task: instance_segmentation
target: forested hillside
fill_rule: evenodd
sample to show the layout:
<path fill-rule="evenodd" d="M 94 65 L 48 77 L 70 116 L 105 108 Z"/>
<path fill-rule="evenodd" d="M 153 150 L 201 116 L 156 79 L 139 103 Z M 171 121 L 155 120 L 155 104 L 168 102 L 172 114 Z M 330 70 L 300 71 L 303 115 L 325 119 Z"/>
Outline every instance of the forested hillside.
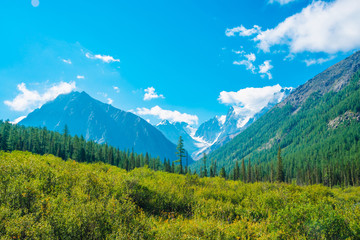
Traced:
<path fill-rule="evenodd" d="M 350 57 L 335 65 L 297 89 L 282 103 L 275 107 L 230 142 L 209 156 L 207 164 L 208 172 L 211 166 L 216 163 L 218 171 L 224 166 L 230 178 L 241 179 L 251 182 L 259 180 L 264 181 L 274 181 L 277 169 L 277 153 L 280 146 L 281 150 L 285 177 L 285 181 L 290 182 L 294 181 L 299 184 L 307 184 L 322 183 L 329 186 L 340 185 L 360 185 L 360 72 L 360 51 Z M 192 167 L 198 171 L 205 164 L 198 162 Z M 243 171 L 239 169 L 244 158 L 246 167 Z"/>
<path fill-rule="evenodd" d="M 4 122 L 0 120 L 0 150 L 7 151 L 12 151 L 16 150 L 27 151 L 38 154 L 52 154 L 65 160 L 71 158 L 79 162 L 85 162 L 90 163 L 97 162 L 101 162 L 120 167 L 128 171 L 145 165 L 154 170 L 161 170 L 171 172 L 187 173 L 188 170 L 186 158 L 176 163 L 167 159 L 162 160 L 158 157 L 154 158 L 148 153 L 142 154 L 138 154 L 128 149 L 121 150 L 107 144 L 99 144 L 92 141 L 87 141 L 81 136 L 71 136 L 66 125 L 62 134 L 54 131 L 49 131 L 45 128 L 39 128 L 19 126 L 10 124 L 8 121 Z"/>
<path fill-rule="evenodd" d="M 244 183 L 240 181 L 227 181 L 222 178 L 199 178 L 195 175 L 181 175 L 154 171 L 147 168 L 139 168 L 128 172 L 117 167 L 101 163 L 78 163 L 72 160 L 65 161 L 60 158 L 49 155 L 42 156 L 24 152 L 15 151 L 11 153 L 0 152 L 0 239 L 256 239 L 360 239 L 360 187 L 349 187 L 344 190 L 337 188 L 332 189 L 319 185 L 303 187 L 281 183 Z"/>

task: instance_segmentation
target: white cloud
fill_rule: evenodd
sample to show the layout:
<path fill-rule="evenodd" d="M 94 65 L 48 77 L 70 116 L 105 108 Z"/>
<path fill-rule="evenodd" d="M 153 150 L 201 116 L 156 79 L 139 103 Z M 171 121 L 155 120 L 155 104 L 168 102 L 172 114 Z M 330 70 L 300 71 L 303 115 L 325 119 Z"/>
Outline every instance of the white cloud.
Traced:
<path fill-rule="evenodd" d="M 261 73 L 261 77 L 263 77 L 263 78 L 267 75 L 269 79 L 272 79 L 272 73 L 271 75 L 270 70 L 274 67 L 270 64 L 271 60 L 265 60 L 263 64 L 259 65 L 259 73 Z"/>
<path fill-rule="evenodd" d="M 7 100 L 3 102 L 14 111 L 31 111 L 42 106 L 43 104 L 47 102 L 55 99 L 58 95 L 70 93 L 72 91 L 76 88 L 75 82 L 61 82 L 55 85 L 54 85 L 48 89 L 42 94 L 40 94 L 35 90 L 32 91 L 27 88 L 25 83 L 18 84 L 17 87 L 20 92 L 13 100 Z"/>
<path fill-rule="evenodd" d="M 17 124 L 18 123 L 27 117 L 28 116 L 22 116 L 15 119 L 16 120 L 9 122 L 12 124 Z"/>
<path fill-rule="evenodd" d="M 113 86 L 113 90 L 114 89 L 116 93 L 119 93 L 120 91 L 119 87 L 115 86 Z"/>
<path fill-rule="evenodd" d="M 250 117 L 259 112 L 271 102 L 280 102 L 284 98 L 285 94 L 282 87 L 278 84 L 273 86 L 268 86 L 261 88 L 253 88 L 253 87 L 242 89 L 236 92 L 229 91 L 231 92 L 222 91 L 217 99 L 221 102 L 220 103 L 233 106 L 236 113 L 245 115 Z"/>
<path fill-rule="evenodd" d="M 272 4 L 276 2 L 280 4 L 280 5 L 284 5 L 294 1 L 297 1 L 295 0 L 269 0 L 269 3 Z"/>
<path fill-rule="evenodd" d="M 256 58 L 255 54 L 252 53 L 244 55 L 247 60 L 235 61 L 234 60 L 233 64 L 238 65 L 245 65 L 247 70 L 251 70 L 254 74 L 255 72 L 255 65 L 254 67 L 253 63 L 256 59 Z"/>
<path fill-rule="evenodd" d="M 63 62 L 67 64 L 72 64 L 72 63 L 71 59 L 62 59 Z"/>
<path fill-rule="evenodd" d="M 31 3 L 33 7 L 38 7 L 39 5 L 39 0 L 31 0 Z"/>
<path fill-rule="evenodd" d="M 113 99 L 109 98 L 107 99 L 107 103 L 111 105 L 113 103 Z"/>
<path fill-rule="evenodd" d="M 239 36 L 250 36 L 257 33 L 261 32 L 261 28 L 259 26 L 255 25 L 250 29 L 246 29 L 242 24 L 241 26 L 230 29 L 226 29 L 225 34 L 226 36 L 231 37 L 231 36 L 235 36 L 235 33 L 238 33 Z"/>
<path fill-rule="evenodd" d="M 102 55 L 98 54 L 94 55 L 89 53 L 88 51 L 85 55 L 87 58 L 92 59 L 97 59 L 102 60 L 102 61 L 107 63 L 114 62 L 120 62 L 120 59 L 115 59 L 114 57 L 107 55 Z"/>
<path fill-rule="evenodd" d="M 86 78 L 82 75 L 77 75 L 77 79 L 83 79 Z"/>
<path fill-rule="evenodd" d="M 360 33 L 359 29 L 360 23 L 360 0 L 336 0 L 331 2 L 318 1 L 314 1 L 299 13 L 289 17 L 272 29 L 260 32 L 253 40 L 258 42 L 258 47 L 264 51 L 269 53 L 270 47 L 277 45 L 288 45 L 291 52 L 295 53 L 307 51 L 312 52 L 316 52 L 335 53 L 341 51 L 345 52 L 356 49 L 360 47 Z"/>
<path fill-rule="evenodd" d="M 146 108 L 137 108 L 136 110 L 136 114 L 141 115 L 148 115 L 155 116 L 162 120 L 167 120 L 171 122 L 184 122 L 190 124 L 188 125 L 197 124 L 198 122 L 198 117 L 195 115 L 193 115 L 185 113 L 181 113 L 178 111 L 165 110 L 158 106 L 155 106 L 150 109 Z"/>
<path fill-rule="evenodd" d="M 321 64 L 331 60 L 335 58 L 336 57 L 332 56 L 328 58 L 309 59 L 305 59 L 304 61 L 307 66 L 313 65 L 316 64 Z"/>
<path fill-rule="evenodd" d="M 157 94 L 155 91 L 155 88 L 153 87 L 149 87 L 143 91 L 145 92 L 144 97 L 143 99 L 146 101 L 153 99 L 159 98 L 163 98 L 165 97 L 161 94 Z"/>
<path fill-rule="evenodd" d="M 246 52 L 243 50 L 238 50 L 240 51 L 234 50 L 232 50 L 232 52 L 239 55 L 239 54 L 243 54 Z"/>

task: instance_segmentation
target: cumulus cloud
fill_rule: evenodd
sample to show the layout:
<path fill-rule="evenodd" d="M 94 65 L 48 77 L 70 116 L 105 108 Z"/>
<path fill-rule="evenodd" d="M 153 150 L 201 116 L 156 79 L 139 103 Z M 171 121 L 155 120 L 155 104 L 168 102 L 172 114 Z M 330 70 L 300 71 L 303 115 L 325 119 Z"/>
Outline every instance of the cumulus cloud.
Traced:
<path fill-rule="evenodd" d="M 248 70 L 250 70 L 254 73 L 255 73 L 255 69 L 256 69 L 253 63 L 256 59 L 256 58 L 255 54 L 251 53 L 249 54 L 247 54 L 243 56 L 247 59 L 246 60 L 236 61 L 233 62 L 234 65 L 242 65 L 246 66 L 247 71 Z"/>
<path fill-rule="evenodd" d="M 226 29 L 225 34 L 225 35 L 229 37 L 234 36 L 236 32 L 239 36 L 250 36 L 257 33 L 261 32 L 261 28 L 259 26 L 255 25 L 250 29 L 245 28 L 242 24 L 241 26 L 230 29 Z"/>
<path fill-rule="evenodd" d="M 224 91 L 220 92 L 218 99 L 220 103 L 233 106 L 234 109 L 237 114 L 242 114 L 251 117 L 260 111 L 270 103 L 278 103 L 283 99 L 285 95 L 284 89 L 279 84 L 272 86 L 268 86 L 261 88 L 253 88 L 253 87 L 242 89 L 236 92 L 230 91 L 231 92 Z"/>
<path fill-rule="evenodd" d="M 119 93 L 120 91 L 119 87 L 115 86 L 113 86 L 113 90 L 114 89 L 116 93 Z"/>
<path fill-rule="evenodd" d="M 171 122 L 184 122 L 189 124 L 190 125 L 194 124 L 198 124 L 198 117 L 195 115 L 193 115 L 185 113 L 181 113 L 178 111 L 165 110 L 158 106 L 155 106 L 150 109 L 146 108 L 137 108 L 135 113 L 142 116 L 147 115 L 154 116 L 162 120 L 167 120 Z"/>
<path fill-rule="evenodd" d="M 292 2 L 297 1 L 295 0 L 269 0 L 269 3 L 272 4 L 276 2 L 280 4 L 280 5 L 284 5 L 289 3 Z"/>
<path fill-rule="evenodd" d="M 72 92 L 76 87 L 75 82 L 61 82 L 54 85 L 48 89 L 42 94 L 35 90 L 28 90 L 25 83 L 18 84 L 17 87 L 20 92 L 13 100 L 8 100 L 4 101 L 4 105 L 5 104 L 15 111 L 31 111 L 42 106 L 43 104 L 47 102 L 55 99 L 58 95 L 62 94 L 66 94 Z"/>
<path fill-rule="evenodd" d="M 86 78 L 82 75 L 77 75 L 77 79 L 83 79 Z"/>
<path fill-rule="evenodd" d="M 262 78 L 263 78 L 267 75 L 269 79 L 272 79 L 272 73 L 271 75 L 270 70 L 274 67 L 270 64 L 271 60 L 265 60 L 263 64 L 259 65 L 259 73 L 260 73 Z"/>
<path fill-rule="evenodd" d="M 88 58 L 91 59 L 98 59 L 102 61 L 107 63 L 114 62 L 120 62 L 120 59 L 116 59 L 113 57 L 108 55 L 104 55 L 96 54 L 94 55 L 88 52 L 84 55 Z"/>
<path fill-rule="evenodd" d="M 336 57 L 332 56 L 328 58 L 309 59 L 305 59 L 304 61 L 307 66 L 310 66 L 316 64 L 321 64 L 331 60 L 335 58 Z"/>
<path fill-rule="evenodd" d="M 259 42 L 257 46 L 265 52 L 269 52 L 271 47 L 277 45 L 288 45 L 291 52 L 296 53 L 307 51 L 310 52 L 316 52 L 335 53 L 341 51 L 346 52 L 360 47 L 360 33 L 359 29 L 360 23 L 360 0 L 336 0 L 330 2 L 318 1 L 314 1 L 300 12 L 287 18 L 274 28 L 259 32 L 253 41 Z"/>
<path fill-rule="evenodd" d="M 155 88 L 153 87 L 149 87 L 143 91 L 145 92 L 144 97 L 143 99 L 146 101 L 153 99 L 161 98 L 165 98 L 164 97 L 162 94 L 158 94 L 155 92 Z"/>
<path fill-rule="evenodd" d="M 62 59 L 63 62 L 67 64 L 72 64 L 72 63 L 71 59 Z"/>

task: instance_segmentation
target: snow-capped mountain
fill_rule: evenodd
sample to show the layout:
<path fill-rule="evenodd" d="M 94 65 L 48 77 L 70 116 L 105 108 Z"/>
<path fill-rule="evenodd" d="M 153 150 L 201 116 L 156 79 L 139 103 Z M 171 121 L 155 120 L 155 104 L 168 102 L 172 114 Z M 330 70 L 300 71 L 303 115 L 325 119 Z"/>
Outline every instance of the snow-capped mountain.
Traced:
<path fill-rule="evenodd" d="M 74 92 L 64 95 L 60 95 L 54 100 L 45 104 L 45 105 L 29 114 L 26 118 L 19 122 L 19 125 L 39 127 L 45 127 L 50 130 L 62 132 L 65 125 L 67 125 L 71 135 L 82 135 L 87 140 L 93 140 L 99 143 L 107 143 L 122 150 L 125 149 L 133 150 L 138 153 L 149 153 L 153 156 L 159 156 L 162 161 L 165 157 L 171 160 L 177 160 L 176 151 L 176 145 L 167 139 L 160 131 L 143 119 L 129 112 L 123 111 L 112 106 L 94 99 L 84 92 Z"/>
<path fill-rule="evenodd" d="M 192 136 L 194 131 L 187 123 L 183 122 L 174 122 L 172 123 L 167 120 L 163 120 L 163 121 L 156 125 L 156 126 L 166 137 L 168 139 L 175 144 L 177 144 L 180 136 L 182 136 L 182 137 L 184 141 L 184 146 L 186 150 L 190 153 L 194 152 L 199 148 L 196 144 L 196 140 L 194 140 Z"/>
<path fill-rule="evenodd" d="M 226 115 L 216 116 L 203 123 L 196 129 L 192 128 L 186 123 L 170 122 L 165 120 L 158 124 L 157 127 L 169 140 L 176 144 L 180 135 L 183 136 L 185 148 L 191 155 L 194 160 L 200 159 L 204 153 L 209 153 L 220 147 L 231 140 L 269 110 L 288 96 L 293 89 L 294 88 L 282 88 L 278 93 L 277 91 L 265 107 L 261 107 L 259 111 L 252 111 L 240 106 L 231 106 Z"/>

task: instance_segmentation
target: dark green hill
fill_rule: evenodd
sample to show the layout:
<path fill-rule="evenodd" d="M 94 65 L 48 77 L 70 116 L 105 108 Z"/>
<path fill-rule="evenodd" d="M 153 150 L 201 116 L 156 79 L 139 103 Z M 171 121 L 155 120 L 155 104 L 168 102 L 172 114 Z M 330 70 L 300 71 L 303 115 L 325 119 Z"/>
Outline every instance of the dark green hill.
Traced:
<path fill-rule="evenodd" d="M 271 175 L 276 174 L 271 169 L 271 164 L 276 170 L 276 156 L 279 146 L 281 146 L 286 178 L 287 182 L 296 179 L 298 183 L 317 183 L 321 182 L 329 185 L 344 184 L 359 184 L 360 172 L 360 91 L 359 87 L 360 51 L 329 68 L 298 88 L 286 99 L 260 118 L 247 129 L 221 148 L 211 154 L 208 159 L 217 160 L 217 170 L 224 166 L 229 174 L 236 162 L 244 158 L 251 159 L 252 167 L 252 180 L 271 180 Z M 200 170 L 201 162 L 193 164 L 193 169 Z"/>

